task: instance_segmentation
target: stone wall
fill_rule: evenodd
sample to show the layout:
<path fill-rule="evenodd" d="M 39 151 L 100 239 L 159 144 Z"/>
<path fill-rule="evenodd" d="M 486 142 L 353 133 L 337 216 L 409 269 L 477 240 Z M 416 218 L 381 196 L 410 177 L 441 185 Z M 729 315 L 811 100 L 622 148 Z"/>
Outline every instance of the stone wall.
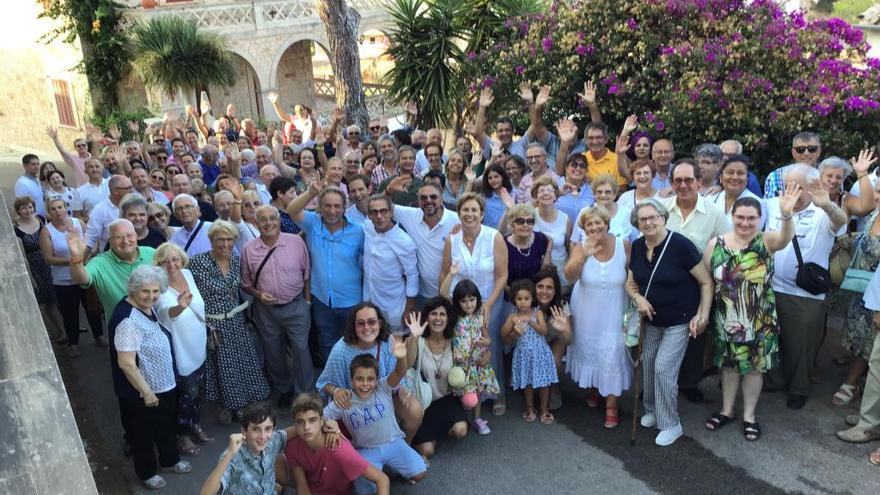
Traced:
<path fill-rule="evenodd" d="M 316 105 L 312 68 L 312 59 L 310 46 L 312 42 L 306 40 L 293 43 L 283 54 L 279 63 L 277 73 L 279 98 L 288 114 L 292 112 L 292 105 L 299 104 L 304 104 L 314 109 Z M 319 46 L 315 44 L 315 50 L 322 50 Z"/>
<path fill-rule="evenodd" d="M 264 115 L 261 98 L 257 97 L 261 89 L 261 85 L 251 65 L 241 57 L 235 54 L 234 61 L 237 71 L 236 83 L 232 87 L 226 88 L 210 86 L 208 90 L 212 105 L 217 109 L 215 116 L 225 109 L 227 104 L 231 103 L 235 104 L 239 118 L 249 117 L 254 119 Z"/>

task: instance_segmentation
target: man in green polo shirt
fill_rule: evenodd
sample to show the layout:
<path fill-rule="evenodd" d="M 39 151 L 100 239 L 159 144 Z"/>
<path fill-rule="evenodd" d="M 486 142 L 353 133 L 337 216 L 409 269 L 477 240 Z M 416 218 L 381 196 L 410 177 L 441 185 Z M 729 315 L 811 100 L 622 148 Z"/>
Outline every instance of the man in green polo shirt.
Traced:
<path fill-rule="evenodd" d="M 134 268 L 142 264 L 152 264 L 155 250 L 149 247 L 138 247 L 137 236 L 133 225 L 128 219 L 116 219 L 108 225 L 110 250 L 93 257 L 85 266 L 83 256 L 87 251 L 86 240 L 75 232 L 67 235 L 70 254 L 70 269 L 73 281 L 85 288 L 94 286 L 104 310 L 105 320 L 109 325 L 109 319 L 117 303 L 128 295 L 126 285 Z"/>

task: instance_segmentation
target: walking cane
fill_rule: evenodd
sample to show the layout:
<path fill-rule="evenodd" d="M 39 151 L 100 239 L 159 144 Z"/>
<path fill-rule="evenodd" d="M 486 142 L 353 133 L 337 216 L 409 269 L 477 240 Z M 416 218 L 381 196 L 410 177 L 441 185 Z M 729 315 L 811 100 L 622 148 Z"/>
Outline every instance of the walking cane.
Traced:
<path fill-rule="evenodd" d="M 645 318 L 640 316 L 639 334 L 637 348 L 637 357 L 635 361 L 635 389 L 633 415 L 632 422 L 630 443 L 631 447 L 635 445 L 636 432 L 638 417 L 638 410 L 640 387 L 640 376 L 642 352 L 643 337 L 645 326 Z"/>

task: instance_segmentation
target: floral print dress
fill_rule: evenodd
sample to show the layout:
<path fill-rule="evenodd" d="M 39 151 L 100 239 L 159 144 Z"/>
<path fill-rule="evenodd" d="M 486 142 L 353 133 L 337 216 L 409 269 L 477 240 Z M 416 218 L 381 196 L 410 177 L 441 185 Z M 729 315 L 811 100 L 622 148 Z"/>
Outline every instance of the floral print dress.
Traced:
<path fill-rule="evenodd" d="M 841 336 L 843 347 L 853 355 L 868 361 L 871 355 L 876 333 L 873 328 L 872 320 L 874 312 L 865 308 L 863 304 L 863 295 L 848 291 L 843 291 L 855 296 L 850 298 L 844 327 Z M 880 264 L 880 236 L 870 235 L 877 218 L 878 214 L 876 210 L 868 219 L 864 228 L 855 241 L 852 260 L 849 268 L 874 272 Z"/>
<path fill-rule="evenodd" d="M 710 325 L 711 337 L 715 343 L 714 365 L 721 367 L 732 368 L 744 375 L 752 372 L 765 373 L 779 363 L 779 329 L 775 307 L 775 296 L 771 284 L 773 273 L 773 257 L 764 244 L 763 235 L 759 232 L 746 248 L 739 251 L 726 246 L 723 237 L 718 237 L 711 258 L 711 269 L 715 284 L 715 288 Z"/>
<path fill-rule="evenodd" d="M 453 364 L 460 367 L 465 371 L 467 382 L 463 390 L 456 391 L 457 396 L 464 392 L 477 392 L 482 400 L 496 397 L 501 391 L 491 361 L 484 365 L 476 364 L 488 349 L 476 343 L 481 336 L 482 316 L 464 316 L 460 317 L 456 325 L 455 332 L 452 343 L 453 351 Z"/>

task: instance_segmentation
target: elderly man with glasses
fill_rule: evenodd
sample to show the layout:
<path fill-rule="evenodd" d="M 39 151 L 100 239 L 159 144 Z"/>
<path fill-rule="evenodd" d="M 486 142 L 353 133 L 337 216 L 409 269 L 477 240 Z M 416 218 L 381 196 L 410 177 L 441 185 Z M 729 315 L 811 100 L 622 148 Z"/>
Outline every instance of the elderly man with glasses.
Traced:
<path fill-rule="evenodd" d="M 810 132 L 800 132 L 793 137 L 791 152 L 794 164 L 800 163 L 812 166 L 817 168 L 822 150 L 820 138 L 817 134 Z M 770 173 L 765 180 L 764 189 L 764 197 L 769 199 L 777 196 L 784 191 L 784 183 L 783 179 L 790 165 L 786 165 L 778 168 Z"/>
<path fill-rule="evenodd" d="M 132 182 L 128 177 L 121 175 L 112 175 L 108 181 L 109 197 L 95 206 L 89 216 L 89 221 L 86 232 L 86 243 L 92 254 L 95 255 L 102 251 L 109 241 L 109 225 L 120 217 L 119 212 L 119 205 L 123 198 L 132 191 Z"/>
<path fill-rule="evenodd" d="M 523 203 L 531 201 L 531 189 L 534 181 L 547 174 L 554 182 L 559 182 L 559 176 L 553 171 L 548 168 L 545 147 L 539 143 L 532 143 L 527 146 L 525 153 L 527 164 L 532 170 L 522 178 L 516 192 L 516 203 Z"/>
<path fill-rule="evenodd" d="M 169 241 L 181 247 L 187 255 L 191 257 L 211 250 L 211 243 L 207 233 L 213 222 L 201 220 L 201 213 L 197 200 L 191 194 L 180 194 L 173 199 L 172 206 L 172 212 L 182 226 L 172 236 Z"/>

